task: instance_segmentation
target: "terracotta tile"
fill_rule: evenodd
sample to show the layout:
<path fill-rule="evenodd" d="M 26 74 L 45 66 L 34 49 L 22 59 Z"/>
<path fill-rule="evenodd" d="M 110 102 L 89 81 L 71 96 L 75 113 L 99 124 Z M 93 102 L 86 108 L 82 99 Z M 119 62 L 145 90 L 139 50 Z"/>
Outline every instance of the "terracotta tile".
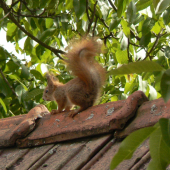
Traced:
<path fill-rule="evenodd" d="M 96 170 L 109 170 L 110 164 L 113 157 L 119 149 L 120 142 L 114 142 L 111 135 L 104 135 L 95 137 L 76 140 L 67 142 L 59 143 L 55 145 L 54 144 L 31 148 L 27 149 L 9 148 L 3 149 L 0 153 L 0 159 L 1 161 L 0 165 L 0 169 L 13 169 L 17 170 L 24 169 L 35 170 L 55 169 L 68 170 L 77 169 L 88 170 L 92 169 Z M 144 158 L 148 150 L 148 141 L 146 141 L 138 148 L 131 159 L 123 162 L 118 166 L 116 170 L 128 169 L 132 168 L 134 170 L 136 164 L 143 166 L 140 161 Z M 147 160 L 150 160 L 149 157 L 143 162 L 143 165 L 147 163 Z M 139 168 L 138 170 L 143 170 Z"/>
<path fill-rule="evenodd" d="M 34 169 L 42 170 L 46 169 L 77 170 L 81 169 L 84 170 L 109 170 L 111 161 L 113 157 L 117 152 L 121 142 L 117 142 L 115 138 L 113 138 L 113 132 L 117 129 L 122 129 L 128 120 L 134 117 L 134 120 L 121 132 L 116 131 L 116 137 L 123 138 L 135 130 L 144 127 L 154 125 L 162 117 L 170 118 L 169 110 L 170 100 L 166 105 L 161 98 L 150 102 L 143 93 L 139 91 L 137 91 L 126 100 L 116 102 L 112 102 L 92 107 L 76 116 L 74 119 L 67 117 L 68 113 L 63 113 L 55 115 L 49 115 L 47 109 L 42 105 L 33 108 L 28 114 L 0 120 L 0 144 L 2 148 L 0 151 L 0 169 L 13 169 L 18 170 L 23 169 L 36 170 Z M 138 147 L 131 159 L 123 161 L 116 169 L 117 170 L 127 169 L 136 170 L 146 170 L 150 160 L 150 156 L 148 150 L 148 140 Z M 20 149 L 13 145 L 16 143 L 16 139 L 19 147 L 35 146 L 33 148 L 25 149 Z M 13 146 L 10 148 L 4 148 L 4 146 Z M 24 139 L 18 139 L 23 137 L 27 135 Z M 42 116 L 45 116 L 41 119 L 37 119 Z M 46 146 L 49 143 L 54 143 Z M 43 146 L 37 146 L 39 145 L 45 145 Z"/>
<path fill-rule="evenodd" d="M 117 149 L 115 153 L 117 152 L 119 145 L 118 146 L 117 148 L 116 148 L 117 144 L 115 141 L 116 140 L 112 138 L 101 150 L 97 153 L 96 154 L 81 170 L 89 170 L 90 168 L 94 169 L 91 167 L 95 167 L 93 166 L 100 163 L 98 162 L 103 159 L 103 157 L 108 151 L 108 150 L 112 148 L 114 144 L 115 148 Z M 99 166 L 101 166 L 100 168 L 104 168 L 105 166 L 105 169 L 109 169 L 110 161 L 111 157 L 110 158 L 106 158 L 108 159 L 106 160 L 103 162 L 102 163 L 102 167 L 100 164 Z"/>
<path fill-rule="evenodd" d="M 166 104 L 162 98 L 154 100 L 146 102 L 141 105 L 137 111 L 137 113 L 135 119 L 122 131 L 118 131 L 115 133 L 115 137 L 119 138 L 123 138 L 128 135 L 132 132 L 138 129 L 145 127 L 151 126 L 158 122 L 160 118 L 170 118 L 170 102 L 169 100 Z"/>
<path fill-rule="evenodd" d="M 109 170 L 110 168 L 110 164 L 112 160 L 112 159 L 117 152 L 119 148 L 120 144 L 120 142 L 115 142 L 117 143 L 113 143 L 109 150 L 103 154 L 103 156 L 94 163 L 93 166 L 89 167 L 87 165 L 82 169 L 85 170 Z M 133 167 L 137 162 L 143 158 L 148 151 L 148 141 L 146 141 L 140 145 L 134 153 L 131 159 L 127 160 L 124 161 L 119 164 L 115 169 L 116 170 L 127 170 L 133 168 Z M 150 156 L 148 159 L 150 160 Z M 97 158 L 97 153 L 96 156 Z M 139 168 L 138 170 L 140 170 Z"/>
<path fill-rule="evenodd" d="M 88 109 L 75 116 L 74 119 L 67 116 L 69 114 L 65 112 L 54 115 L 48 115 L 38 121 L 37 122 L 36 129 L 24 139 L 18 139 L 16 144 L 20 147 L 25 147 L 36 146 L 46 144 L 63 141 L 85 137 L 100 134 L 107 133 L 112 131 L 116 129 L 122 129 L 127 121 L 134 116 L 136 111 L 140 105 L 144 102 L 148 100 L 142 91 L 137 91 L 130 95 L 127 100 L 117 101 L 95 106 Z"/>
<path fill-rule="evenodd" d="M 18 163 L 22 161 L 22 157 L 30 150 L 28 149 L 19 149 L 15 147 L 16 148 L 7 148 L 0 151 L 2 151 L 0 155 L 0 169 L 3 170 L 10 169 L 14 168 L 14 164 L 20 164 Z"/>
<path fill-rule="evenodd" d="M 22 138 L 28 135 L 35 127 L 35 120 L 39 118 L 44 115 L 49 113 L 45 106 L 41 105 L 39 105 L 31 109 L 27 115 L 18 116 L 0 120 L 1 127 L 0 132 L 0 148 L 5 147 L 13 146 L 18 138 Z"/>
<path fill-rule="evenodd" d="M 12 169 L 14 166 L 15 170 L 25 170 L 29 169 L 39 160 L 48 152 L 49 152 L 50 149 L 54 147 L 54 144 L 50 144 L 52 145 L 47 145 L 39 147 L 36 147 L 29 149 L 29 151 L 24 155 L 20 158 L 20 162 L 18 164 L 18 161 L 13 162 L 13 163 L 11 167 Z"/>
<path fill-rule="evenodd" d="M 133 155 L 131 159 L 126 160 L 120 163 L 115 170 L 118 170 L 129 169 L 133 168 L 135 164 L 136 164 L 148 153 L 149 149 L 149 140 L 147 140 L 141 144 L 136 150 Z M 149 159 L 150 161 L 150 157 L 148 157 L 148 159 L 146 161 Z"/>
<path fill-rule="evenodd" d="M 138 169 L 142 170 L 146 170 L 151 160 L 150 154 L 149 150 L 147 153 L 142 156 L 144 157 L 139 158 L 139 160 L 138 161 L 134 163 L 133 168 L 132 166 L 131 170 L 140 170 Z"/>
<path fill-rule="evenodd" d="M 0 119 L 0 133 L 1 131 L 1 130 L 8 129 L 12 129 L 16 127 L 18 125 L 25 119 L 26 115 L 18 115 L 20 116 L 16 116 L 7 118 Z"/>
<path fill-rule="evenodd" d="M 67 170 L 78 169 L 82 169 L 83 166 L 95 156 L 95 154 L 99 152 L 103 147 L 104 146 L 110 141 L 110 138 L 111 140 L 113 136 L 111 135 L 106 135 L 102 136 L 102 135 L 100 136 L 91 138 L 86 144 L 86 146 L 75 156 L 60 170 Z"/>
<path fill-rule="evenodd" d="M 92 156 L 96 154 L 108 141 L 110 139 L 111 135 L 107 135 L 103 136 L 97 137 L 83 139 L 81 140 L 77 140 L 70 142 L 68 142 L 60 143 L 56 145 L 38 161 L 35 165 L 30 168 L 30 170 L 37 169 L 49 170 L 50 169 L 70 170 L 75 169 L 73 170 L 80 169 L 81 169 L 82 166 L 90 160 Z"/>

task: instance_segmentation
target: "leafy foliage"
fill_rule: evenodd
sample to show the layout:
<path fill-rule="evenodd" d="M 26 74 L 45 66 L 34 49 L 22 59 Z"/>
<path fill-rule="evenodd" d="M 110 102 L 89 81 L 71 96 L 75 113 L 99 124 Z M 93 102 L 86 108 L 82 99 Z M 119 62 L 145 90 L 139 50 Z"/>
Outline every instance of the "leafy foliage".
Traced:
<path fill-rule="evenodd" d="M 150 153 L 152 159 L 148 166 L 148 170 L 150 169 L 159 170 L 164 170 L 170 163 L 169 157 L 170 155 L 170 145 L 169 143 L 170 135 L 169 131 L 170 123 L 168 119 L 163 118 L 159 120 L 159 122 L 152 127 L 148 127 L 141 129 L 138 130 L 130 134 L 121 144 L 119 149 L 117 153 L 112 160 L 110 167 L 110 169 L 114 169 L 119 163 L 126 159 L 130 159 L 137 148 L 142 142 L 149 138 Z"/>
<path fill-rule="evenodd" d="M 104 53 L 95 58 L 108 70 L 108 77 L 103 92 L 100 103 L 104 103 L 124 99 L 137 90 L 142 90 L 151 101 L 162 96 L 166 102 L 170 97 L 169 83 L 170 73 L 169 69 L 170 53 L 169 41 L 170 37 L 170 0 L 108 0 L 105 1 L 101 0 L 42 0 L 38 1 L 28 0 L 0 0 L 0 29 L 6 30 L 6 35 L 7 41 L 13 43 L 17 52 L 27 55 L 23 60 L 8 52 L 4 46 L 0 47 L 0 117 L 2 118 L 26 113 L 37 104 L 41 103 L 46 104 L 49 110 L 57 108 L 56 102 L 51 102 L 45 103 L 42 99 L 42 92 L 46 85 L 46 80 L 44 77 L 44 73 L 49 70 L 56 74 L 61 82 L 65 83 L 71 79 L 72 77 L 66 69 L 64 62 L 64 55 L 66 52 L 65 48 L 70 40 L 79 38 L 85 35 L 90 36 L 96 36 L 102 41 L 105 46 Z M 149 165 L 150 168 L 155 166 L 164 169 L 169 162 L 167 159 L 169 156 L 169 120 L 160 119 L 160 123 L 153 127 L 139 130 L 127 138 L 123 143 L 118 154 L 113 159 L 111 167 L 115 166 L 115 159 L 120 159 L 116 164 L 125 159 L 130 157 L 139 144 L 150 135 L 150 151 L 153 159 Z M 128 145 L 133 139 L 135 135 L 142 137 L 133 145 Z M 20 40 L 24 38 L 25 40 L 23 49 L 20 45 Z M 129 150 L 123 147 L 127 145 L 129 146 Z M 161 152 L 166 151 L 164 156 Z M 30 56 L 30 61 L 26 58 Z M 119 155 L 124 152 L 123 156 Z"/>

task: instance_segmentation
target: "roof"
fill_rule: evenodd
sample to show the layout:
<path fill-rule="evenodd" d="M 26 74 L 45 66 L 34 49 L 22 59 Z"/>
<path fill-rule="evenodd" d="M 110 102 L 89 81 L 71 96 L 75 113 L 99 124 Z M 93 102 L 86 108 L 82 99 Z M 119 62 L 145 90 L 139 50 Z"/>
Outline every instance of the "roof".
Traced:
<path fill-rule="evenodd" d="M 27 169 L 31 170 L 40 169 L 60 169 L 65 170 L 80 169 L 87 170 L 85 169 L 102 170 L 109 169 L 111 160 L 118 150 L 122 140 L 128 135 L 134 131 L 141 128 L 153 125 L 161 118 L 170 118 L 170 105 L 167 103 L 165 104 L 162 98 L 151 101 L 148 100 L 144 93 L 140 91 L 136 91 L 125 100 L 107 103 L 91 107 L 72 118 L 69 117 L 67 112 L 60 113 L 52 116 L 44 105 L 38 105 L 30 110 L 28 114 L 2 119 L 0 119 L 0 169 L 20 169 L 24 170 Z M 142 170 L 146 168 L 150 160 L 148 141 L 145 141 L 135 152 L 130 160 L 123 161 L 115 170 L 130 169 L 137 169 Z"/>

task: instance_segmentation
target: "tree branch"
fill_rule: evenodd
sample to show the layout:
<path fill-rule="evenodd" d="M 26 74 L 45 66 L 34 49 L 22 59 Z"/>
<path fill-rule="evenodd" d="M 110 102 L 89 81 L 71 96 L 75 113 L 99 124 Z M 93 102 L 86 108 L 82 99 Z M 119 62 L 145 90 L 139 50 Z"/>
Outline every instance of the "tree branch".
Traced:
<path fill-rule="evenodd" d="M 117 12 L 117 7 L 113 4 L 111 0 L 108 0 L 113 9 Z"/>
<path fill-rule="evenodd" d="M 12 91 L 15 96 L 17 97 L 17 95 L 14 90 L 13 88 L 8 81 L 3 73 L 1 68 L 0 67 L 0 72 L 4 80 L 9 87 Z"/>
<path fill-rule="evenodd" d="M 89 15 L 88 8 L 88 0 L 86 0 L 86 11 L 89 22 L 91 20 Z"/>
<path fill-rule="evenodd" d="M 148 56 L 150 59 L 150 60 L 154 57 L 151 58 L 150 56 L 151 52 L 155 49 L 158 44 L 158 42 L 161 37 L 162 36 L 166 34 L 166 31 L 164 34 L 160 34 L 162 33 L 164 29 L 162 29 L 158 35 L 154 35 L 156 36 L 156 39 L 152 47 L 148 53 L 147 51 L 146 58 L 145 56 L 144 61 Z"/>
<path fill-rule="evenodd" d="M 88 12 L 88 15 L 89 23 L 87 32 L 89 33 L 91 28 L 91 26 L 93 22 L 96 11 L 96 6 L 98 1 L 96 1 L 94 5 L 94 10 L 92 14 L 92 18 L 91 19 Z M 86 10 L 88 11 L 88 8 L 87 10 L 88 6 L 86 6 Z M 87 0 L 87 1 L 88 1 L 89 0 Z M 87 5 L 88 5 L 88 4 L 87 3 Z"/>
<path fill-rule="evenodd" d="M 129 49 L 130 41 L 128 37 L 128 41 L 127 52 L 129 62 L 131 62 Z"/>
<path fill-rule="evenodd" d="M 34 14 L 35 11 L 30 9 L 30 7 L 29 9 L 27 4 L 24 0 L 20 0 L 25 6 L 26 7 L 28 11 L 30 11 L 31 14 Z"/>
<path fill-rule="evenodd" d="M 38 43 L 44 47 L 50 50 L 51 51 L 61 59 L 64 60 L 58 53 L 65 54 L 65 52 L 61 50 L 56 49 L 44 43 L 37 38 L 35 37 L 30 33 L 26 30 L 25 29 L 25 28 L 21 26 L 13 16 L 10 12 L 8 15 L 8 18 L 16 24 L 18 28 L 20 28 L 25 34 Z M 2 7 L 3 8 L 5 13 L 7 14 L 9 12 L 9 8 L 8 7 L 3 1 L 4 0 L 1 0 L 0 3 Z"/>
<path fill-rule="evenodd" d="M 7 18 L 10 13 L 11 13 L 12 7 L 16 5 L 19 1 L 14 2 L 16 3 L 12 3 L 12 4 L 8 11 L 3 18 L 0 19 L 0 21 L 6 18 L 6 16 Z"/>
<path fill-rule="evenodd" d="M 7 16 L 8 18 L 8 16 L 11 12 L 10 10 L 4 17 L 0 19 L 0 21 L 6 18 Z"/>
<path fill-rule="evenodd" d="M 92 33 L 93 38 L 94 36 L 94 34 L 97 23 L 98 18 L 96 16 L 96 19 L 94 27 Z"/>

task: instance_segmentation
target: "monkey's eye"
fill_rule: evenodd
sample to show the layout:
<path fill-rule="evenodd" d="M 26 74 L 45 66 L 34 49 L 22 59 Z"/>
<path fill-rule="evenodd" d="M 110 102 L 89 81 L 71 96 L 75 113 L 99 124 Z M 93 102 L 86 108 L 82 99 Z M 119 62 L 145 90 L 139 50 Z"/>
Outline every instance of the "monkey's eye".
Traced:
<path fill-rule="evenodd" d="M 48 93 L 48 90 L 46 90 L 45 93 Z"/>

